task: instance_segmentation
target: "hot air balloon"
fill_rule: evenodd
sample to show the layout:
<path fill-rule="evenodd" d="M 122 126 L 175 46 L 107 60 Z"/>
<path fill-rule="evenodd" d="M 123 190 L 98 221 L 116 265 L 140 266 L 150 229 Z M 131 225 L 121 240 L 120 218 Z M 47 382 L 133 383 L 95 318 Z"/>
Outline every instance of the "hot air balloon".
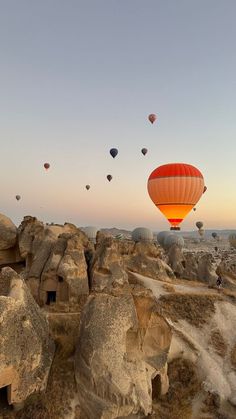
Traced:
<path fill-rule="evenodd" d="M 183 237 L 172 233 L 172 234 L 167 235 L 164 240 L 164 244 L 163 246 L 167 251 L 173 245 L 175 245 L 181 249 L 184 247 L 184 241 Z"/>
<path fill-rule="evenodd" d="M 149 121 L 153 124 L 156 120 L 157 118 L 156 114 L 150 114 L 148 117 Z"/>
<path fill-rule="evenodd" d="M 132 233 L 132 240 L 136 242 L 142 241 L 145 242 L 151 242 L 153 239 L 153 235 L 152 231 L 147 228 L 143 227 L 139 227 L 135 229 L 134 229 Z"/>
<path fill-rule="evenodd" d="M 196 211 L 196 208 L 193 208 L 193 211 Z"/>
<path fill-rule="evenodd" d="M 198 229 L 202 229 L 203 225 L 203 222 L 199 221 L 197 221 L 196 224 L 195 224 Z"/>
<path fill-rule="evenodd" d="M 141 151 L 144 156 L 146 155 L 148 151 L 147 148 L 142 148 L 142 150 Z"/>
<path fill-rule="evenodd" d="M 110 175 L 107 175 L 107 178 L 109 182 L 112 180 L 112 175 L 108 174 Z"/>
<path fill-rule="evenodd" d="M 90 185 L 86 185 L 86 189 L 89 190 L 90 189 Z"/>
<path fill-rule="evenodd" d="M 204 181 L 203 176 L 197 168 L 191 165 L 183 163 L 169 163 L 161 166 L 157 168 L 150 174 L 147 186 L 149 195 L 151 199 L 160 211 L 162 212 L 169 222 L 171 226 L 170 230 L 180 230 L 179 225 L 196 204 L 202 196 L 204 185 Z"/>
<path fill-rule="evenodd" d="M 116 235 L 115 234 L 115 239 L 119 240 L 123 240 L 125 238 L 124 235 L 125 234 L 120 233 Z"/>
<path fill-rule="evenodd" d="M 44 167 L 47 171 L 50 167 L 50 164 L 48 163 L 44 163 Z"/>
<path fill-rule="evenodd" d="M 157 236 L 157 240 L 158 244 L 162 246 L 162 247 L 164 246 L 164 242 L 166 237 L 171 234 L 170 231 L 162 231 L 158 233 Z"/>
<path fill-rule="evenodd" d="M 218 236 L 216 232 L 213 232 L 212 235 L 212 236 L 215 240 Z"/>
<path fill-rule="evenodd" d="M 115 158 L 117 156 L 118 152 L 119 151 L 115 148 L 111 148 L 113 149 L 110 149 L 110 153 L 113 158 Z"/>
<path fill-rule="evenodd" d="M 88 226 L 82 229 L 85 233 L 90 241 L 94 243 L 96 242 L 96 237 L 98 230 L 98 228 L 94 226 Z"/>
<path fill-rule="evenodd" d="M 18 202 L 21 198 L 21 196 L 20 195 L 16 195 L 15 197 Z"/>

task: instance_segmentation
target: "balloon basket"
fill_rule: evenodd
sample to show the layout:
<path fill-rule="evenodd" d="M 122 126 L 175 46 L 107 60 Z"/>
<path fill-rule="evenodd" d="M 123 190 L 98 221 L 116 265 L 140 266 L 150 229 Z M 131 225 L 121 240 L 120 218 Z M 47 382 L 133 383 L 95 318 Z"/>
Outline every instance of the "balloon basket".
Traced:
<path fill-rule="evenodd" d="M 171 230 L 179 231 L 180 229 L 180 227 L 170 227 L 170 231 Z"/>

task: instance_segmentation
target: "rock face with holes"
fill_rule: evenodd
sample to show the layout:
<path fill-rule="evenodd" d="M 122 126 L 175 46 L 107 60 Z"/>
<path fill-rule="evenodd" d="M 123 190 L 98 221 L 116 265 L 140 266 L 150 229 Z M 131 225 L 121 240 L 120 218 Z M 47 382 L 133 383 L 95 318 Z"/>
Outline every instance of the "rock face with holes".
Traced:
<path fill-rule="evenodd" d="M 7 387 L 8 399 L 9 404 L 15 404 L 16 406 L 22 404 L 31 393 L 44 391 L 46 389 L 47 381 L 54 353 L 54 345 L 49 335 L 49 330 L 47 320 L 35 302 L 23 280 L 18 276 L 16 272 L 10 268 L 3 268 L 0 275 L 0 388 Z"/>
<path fill-rule="evenodd" d="M 24 217 L 24 219 L 19 229 L 19 247 L 21 255 L 26 261 L 26 271 L 25 275 L 27 282 L 32 294 L 37 302 L 41 305 L 55 303 L 69 303 L 74 304 L 83 296 L 88 295 L 89 291 L 87 267 L 85 253 L 90 249 L 93 254 L 94 246 L 88 240 L 85 234 L 72 224 L 66 223 L 62 226 L 52 225 L 45 225 L 33 217 Z"/>
<path fill-rule="evenodd" d="M 99 241 L 91 268 L 91 284 L 93 292 L 89 297 L 82 313 L 80 331 L 75 360 L 76 377 L 82 417 L 92 419 L 125 417 L 132 414 L 141 414 L 148 415 L 152 409 L 152 380 L 158 375 L 162 394 L 168 390 L 167 363 L 167 357 L 171 339 L 171 331 L 169 325 L 158 312 L 158 307 L 151 291 L 145 289 L 138 286 L 129 286 L 127 274 L 124 268 L 123 255 L 119 252 L 119 242 L 109 237 Z"/>

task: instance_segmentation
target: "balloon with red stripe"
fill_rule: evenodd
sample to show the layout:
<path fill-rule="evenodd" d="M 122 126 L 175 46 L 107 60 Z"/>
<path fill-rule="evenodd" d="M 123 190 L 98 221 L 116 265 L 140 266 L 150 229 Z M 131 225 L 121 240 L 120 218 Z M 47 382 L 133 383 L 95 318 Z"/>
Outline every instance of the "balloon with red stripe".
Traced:
<path fill-rule="evenodd" d="M 181 163 L 169 163 L 161 166 L 155 169 L 149 176 L 147 185 L 149 196 L 159 210 L 162 212 L 169 222 L 171 226 L 171 230 L 180 230 L 179 226 L 186 216 L 195 206 L 203 194 L 204 188 L 204 179 L 202 173 L 195 167 L 189 164 Z"/>

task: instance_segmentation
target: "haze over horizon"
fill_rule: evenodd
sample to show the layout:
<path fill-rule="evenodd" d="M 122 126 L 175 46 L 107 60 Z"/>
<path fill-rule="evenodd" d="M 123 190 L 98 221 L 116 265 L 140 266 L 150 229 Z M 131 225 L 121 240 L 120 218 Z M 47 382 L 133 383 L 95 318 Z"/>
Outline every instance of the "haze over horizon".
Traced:
<path fill-rule="evenodd" d="M 197 211 L 189 214 L 181 226 L 182 231 L 195 230 L 195 221 L 202 220 L 206 229 L 236 229 L 236 196 L 234 189 L 236 182 L 236 117 L 236 57 L 235 50 L 236 28 L 235 24 L 236 4 L 235 0 L 200 0 L 193 2 L 186 0 L 119 0 L 72 0 L 68 2 L 55 0 L 36 2 L 9 0 L 1 4 L 0 27 L 0 87 L 1 199 L 0 211 L 19 224 L 24 215 L 32 215 L 45 222 L 72 222 L 79 226 L 86 225 L 132 229 L 138 226 L 146 226 L 155 231 L 169 229 L 168 223 L 149 198 L 146 185 L 149 174 L 159 165 L 171 162 L 184 162 L 196 166 L 203 174 L 208 189 L 197 205 Z M 149 113 L 157 113 L 158 119 L 152 126 L 147 118 Z M 114 160 L 108 153 L 113 146 L 120 151 Z M 45 161 L 52 165 L 47 173 L 43 167 Z M 146 157 L 141 154 L 141 147 L 149 148 Z M 106 178 L 107 173 L 114 177 L 110 183 Z M 21 195 L 21 201 L 14 200 L 17 194 Z M 86 184 L 92 185 L 88 192 L 85 188 Z"/>

